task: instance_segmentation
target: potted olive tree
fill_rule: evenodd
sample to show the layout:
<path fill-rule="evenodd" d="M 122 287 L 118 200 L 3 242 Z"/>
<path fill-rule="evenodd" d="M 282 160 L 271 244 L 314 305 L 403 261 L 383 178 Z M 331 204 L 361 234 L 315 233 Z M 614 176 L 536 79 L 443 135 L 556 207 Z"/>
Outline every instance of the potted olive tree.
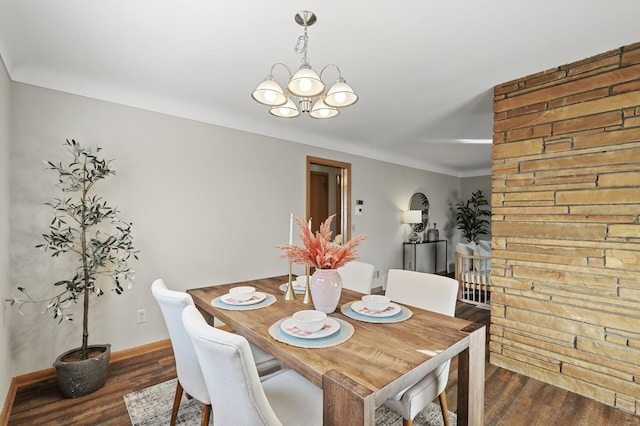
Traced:
<path fill-rule="evenodd" d="M 100 196 L 93 194 L 94 185 L 115 173 L 109 161 L 99 158 L 100 148 L 86 149 L 74 140 L 66 140 L 66 146 L 70 157 L 67 163 L 46 162 L 48 168 L 58 174 L 58 185 L 64 196 L 47 203 L 54 211 L 54 217 L 50 223 L 48 233 L 43 234 L 44 243 L 36 245 L 56 258 L 62 255 L 75 256 L 77 265 L 70 278 L 52 283 L 57 294 L 44 300 L 34 300 L 24 287 L 17 287 L 23 296 L 11 299 L 11 304 L 46 303 L 45 311 L 60 322 L 73 319 L 69 306 L 71 302 L 83 304 L 82 345 L 60 355 L 54 364 L 60 389 L 65 397 L 74 398 L 88 394 L 102 387 L 106 379 L 110 354 L 110 344 L 89 345 L 89 316 L 90 296 L 101 296 L 103 292 L 99 285 L 100 278 L 105 277 L 110 280 L 116 293 L 121 295 L 125 285 L 132 283 L 134 271 L 128 266 L 128 260 L 137 259 L 137 252 L 134 248 L 130 224 L 121 220 L 117 209 L 108 205 Z"/>
<path fill-rule="evenodd" d="M 483 207 L 489 204 L 480 188 L 472 193 L 471 198 L 463 202 L 460 202 L 455 205 L 456 211 L 456 220 L 457 228 L 462 231 L 462 236 L 469 242 L 473 242 L 478 243 L 480 235 L 487 233 L 487 228 L 489 221 L 484 218 L 491 215 L 491 211 Z"/>

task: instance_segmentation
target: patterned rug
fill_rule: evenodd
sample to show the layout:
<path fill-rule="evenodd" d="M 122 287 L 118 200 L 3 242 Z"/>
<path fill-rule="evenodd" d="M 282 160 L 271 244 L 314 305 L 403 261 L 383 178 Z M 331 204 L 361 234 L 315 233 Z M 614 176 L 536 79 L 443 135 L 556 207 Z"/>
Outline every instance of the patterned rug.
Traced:
<path fill-rule="evenodd" d="M 175 392 L 176 383 L 174 379 L 145 389 L 125 395 L 124 400 L 133 426 L 153 426 L 168 425 Z M 176 425 L 199 425 L 201 414 L 201 404 L 194 399 L 188 400 L 183 394 Z M 432 403 L 414 418 L 414 426 L 442 426 L 443 422 L 439 404 Z M 376 426 L 402 426 L 402 420 L 396 413 L 383 406 L 376 409 Z M 451 425 L 456 425 L 457 421 L 456 415 L 450 412 Z"/>

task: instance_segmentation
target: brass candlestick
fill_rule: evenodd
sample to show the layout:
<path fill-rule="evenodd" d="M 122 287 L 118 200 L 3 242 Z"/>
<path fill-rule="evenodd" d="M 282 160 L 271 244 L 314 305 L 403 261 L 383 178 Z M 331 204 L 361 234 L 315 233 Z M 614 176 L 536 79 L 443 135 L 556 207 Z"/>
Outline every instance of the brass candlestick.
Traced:
<path fill-rule="evenodd" d="M 306 277 L 306 288 L 304 297 L 303 302 L 303 304 L 312 304 L 312 299 L 310 289 L 310 279 L 309 275 L 310 273 L 310 269 L 309 265 L 306 265 L 305 273 Z"/>
<path fill-rule="evenodd" d="M 292 282 L 292 261 L 289 261 L 289 268 L 288 283 L 286 292 L 285 296 L 285 300 L 295 300 L 295 295 Z"/>

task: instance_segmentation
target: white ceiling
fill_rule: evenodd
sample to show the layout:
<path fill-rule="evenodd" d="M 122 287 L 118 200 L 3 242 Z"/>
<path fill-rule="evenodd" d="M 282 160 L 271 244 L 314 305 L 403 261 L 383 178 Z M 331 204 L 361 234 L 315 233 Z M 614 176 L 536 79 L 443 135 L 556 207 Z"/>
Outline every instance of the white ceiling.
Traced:
<path fill-rule="evenodd" d="M 492 87 L 498 84 L 640 41 L 640 0 L 476 0 L 440 1 L 290 0 L 269 1 L 161 0 L 0 0 L 0 52 L 12 80 L 279 138 L 462 177 L 490 173 L 491 145 L 463 144 L 463 139 L 492 139 Z M 295 70 L 301 61 L 293 49 L 302 30 L 293 20 L 298 10 L 311 10 L 317 14 L 317 23 L 309 28 L 309 59 L 316 72 L 329 62 L 338 65 L 361 99 L 332 120 L 316 120 L 302 116 L 290 120 L 273 118 L 265 107 L 253 102 L 250 95 L 275 62 L 283 62 Z"/>

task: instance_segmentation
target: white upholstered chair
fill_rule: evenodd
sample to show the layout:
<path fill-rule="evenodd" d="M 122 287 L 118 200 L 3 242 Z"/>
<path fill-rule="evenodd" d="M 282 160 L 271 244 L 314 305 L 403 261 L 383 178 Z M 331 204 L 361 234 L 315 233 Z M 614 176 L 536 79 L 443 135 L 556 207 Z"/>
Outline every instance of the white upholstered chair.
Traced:
<path fill-rule="evenodd" d="M 342 279 L 342 286 L 345 288 L 366 294 L 370 294 L 372 289 L 372 283 L 374 272 L 374 265 L 368 263 L 356 261 L 351 261 L 344 266 L 337 269 Z"/>
<path fill-rule="evenodd" d="M 392 301 L 439 313 L 450 316 L 455 316 L 458 282 L 454 279 L 445 276 L 405 270 L 391 269 L 388 274 L 387 285 L 385 293 Z M 411 425 L 415 416 L 432 401 L 437 397 L 439 398 L 445 426 L 449 426 L 448 410 L 445 390 L 448 380 L 450 365 L 450 361 L 447 361 L 431 372 L 417 383 L 404 390 L 385 402 L 385 405 L 401 415 L 405 426 Z M 426 334 L 430 330 L 425 330 Z"/>
<path fill-rule="evenodd" d="M 177 374 L 177 383 L 170 423 L 171 426 L 175 425 L 177 415 L 183 390 L 189 395 L 202 403 L 202 410 L 201 425 L 208 425 L 211 412 L 211 402 L 197 357 L 190 338 L 184 328 L 182 320 L 182 312 L 185 307 L 193 304 L 191 296 L 186 293 L 169 290 L 162 279 L 157 279 L 152 283 L 151 290 L 160 307 L 163 314 L 173 348 Z"/>
<path fill-rule="evenodd" d="M 260 382 L 249 346 L 248 341 L 242 336 L 209 326 L 195 306 L 187 306 L 183 312 L 184 327 L 191 338 L 203 372 L 206 384 L 214 406 L 213 415 L 215 425 L 293 425 L 297 426 L 310 425 L 321 425 L 323 409 L 322 390 L 292 370 L 286 370 L 280 374 L 274 375 Z"/>
<path fill-rule="evenodd" d="M 177 384 L 170 424 L 174 426 L 183 391 L 203 404 L 202 411 L 202 424 L 208 425 L 208 421 L 211 412 L 210 399 L 198 361 L 190 338 L 184 329 L 182 318 L 182 311 L 187 306 L 194 305 L 192 298 L 188 293 L 168 289 L 163 279 L 157 279 L 152 283 L 151 290 L 161 309 L 168 330 L 174 353 L 177 375 Z M 256 361 L 258 370 L 261 375 L 270 373 L 280 368 L 281 363 L 257 347 L 252 346 L 253 356 Z"/>

